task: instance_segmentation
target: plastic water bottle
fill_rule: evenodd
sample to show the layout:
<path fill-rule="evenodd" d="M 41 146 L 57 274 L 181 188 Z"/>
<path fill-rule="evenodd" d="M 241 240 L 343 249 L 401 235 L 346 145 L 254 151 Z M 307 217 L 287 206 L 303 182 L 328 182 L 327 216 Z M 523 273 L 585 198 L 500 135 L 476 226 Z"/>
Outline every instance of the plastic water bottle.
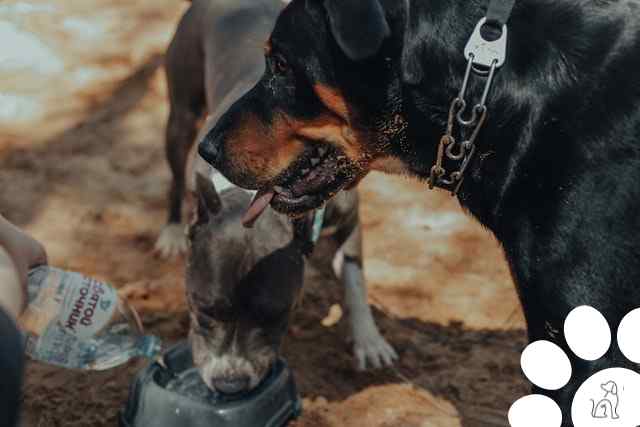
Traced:
<path fill-rule="evenodd" d="M 25 351 L 29 357 L 43 362 L 68 368 L 96 370 L 104 370 L 123 364 L 134 357 L 143 357 L 154 358 L 160 353 L 160 341 L 157 337 L 144 335 L 142 325 L 136 312 L 127 302 L 119 298 L 117 292 L 109 285 L 75 272 L 70 272 L 47 266 L 42 266 L 31 270 L 28 279 L 28 305 L 18 322 L 25 336 Z"/>

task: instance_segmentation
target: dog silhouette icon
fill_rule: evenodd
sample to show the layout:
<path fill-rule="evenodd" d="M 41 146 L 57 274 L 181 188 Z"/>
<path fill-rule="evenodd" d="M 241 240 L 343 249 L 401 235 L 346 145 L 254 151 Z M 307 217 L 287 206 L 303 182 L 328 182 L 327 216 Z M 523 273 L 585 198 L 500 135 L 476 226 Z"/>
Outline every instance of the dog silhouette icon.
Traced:
<path fill-rule="evenodd" d="M 594 399 L 590 399 L 592 406 L 591 416 L 594 418 L 605 419 L 619 419 L 618 411 L 619 400 L 617 384 L 613 381 L 608 381 L 600 386 L 605 393 L 603 398 L 596 402 Z"/>

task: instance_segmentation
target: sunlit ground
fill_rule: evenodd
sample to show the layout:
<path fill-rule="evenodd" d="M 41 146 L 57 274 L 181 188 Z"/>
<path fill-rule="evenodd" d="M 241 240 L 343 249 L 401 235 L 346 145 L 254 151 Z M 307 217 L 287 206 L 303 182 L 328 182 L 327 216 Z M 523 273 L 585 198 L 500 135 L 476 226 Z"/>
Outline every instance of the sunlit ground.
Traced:
<path fill-rule="evenodd" d="M 161 56 L 187 3 L 179 0 L 108 0 L 58 1 L 0 2 L 0 211 L 42 240 L 48 248 L 51 263 L 93 275 L 126 289 L 126 293 L 145 314 L 149 328 L 173 341 L 186 332 L 182 274 L 183 260 L 166 262 L 153 257 L 150 250 L 165 219 L 165 195 L 170 176 L 164 159 L 163 138 L 167 107 Z M 311 294 L 293 323 L 321 337 L 310 341 L 290 338 L 286 353 L 296 371 L 307 409 L 297 426 L 478 426 L 477 418 L 499 422 L 521 385 L 517 364 L 517 350 L 521 347 L 523 322 L 509 274 L 498 244 L 487 232 L 467 217 L 448 194 L 427 191 L 425 184 L 373 173 L 361 186 L 367 276 L 371 299 L 386 336 L 404 356 L 396 371 L 357 375 L 350 369 L 351 358 L 339 328 L 324 329 L 319 322 L 340 291 L 326 291 L 326 279 L 310 273 Z M 67 373 L 33 364 L 28 375 L 25 400 L 25 426 L 113 426 L 115 414 L 125 400 L 127 383 L 136 366 L 96 376 Z M 489 393 L 478 385 L 485 381 L 498 381 Z M 418 389 L 407 384 L 406 375 L 413 379 Z"/>

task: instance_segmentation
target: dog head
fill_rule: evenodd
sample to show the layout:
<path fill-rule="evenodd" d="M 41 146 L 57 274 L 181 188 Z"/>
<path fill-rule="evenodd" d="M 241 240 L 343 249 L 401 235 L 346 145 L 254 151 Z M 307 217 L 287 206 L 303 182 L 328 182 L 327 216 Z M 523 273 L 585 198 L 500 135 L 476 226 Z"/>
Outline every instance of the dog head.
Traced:
<path fill-rule="evenodd" d="M 225 192 L 223 199 L 219 197 L 211 180 L 199 174 L 196 179 L 198 202 L 197 218 L 190 228 L 189 235 L 190 247 L 186 279 L 188 300 L 191 318 L 190 338 L 195 362 L 207 387 L 229 395 L 254 388 L 266 374 L 278 356 L 281 341 L 287 330 L 289 316 L 303 281 L 303 260 L 299 248 L 292 242 L 290 224 L 285 218 L 271 211 L 252 229 L 246 229 L 239 223 L 243 210 L 250 201 L 249 195 L 237 189 Z"/>
<path fill-rule="evenodd" d="M 607 383 L 601 384 L 601 389 L 605 391 L 607 395 L 608 394 L 617 395 L 618 392 L 616 383 L 612 381 L 608 381 Z"/>
<path fill-rule="evenodd" d="M 259 82 L 230 108 L 201 142 L 199 148 L 200 155 L 237 185 L 259 191 L 259 195 L 266 195 L 273 208 L 280 212 L 297 215 L 321 205 L 340 190 L 353 186 L 372 169 L 380 168 L 380 163 L 394 154 L 391 142 L 401 131 L 405 121 L 399 111 L 401 102 L 398 93 L 396 62 L 399 55 L 383 8 L 377 0 L 301 0 L 290 3 L 279 17 L 265 48 L 266 69 Z"/>

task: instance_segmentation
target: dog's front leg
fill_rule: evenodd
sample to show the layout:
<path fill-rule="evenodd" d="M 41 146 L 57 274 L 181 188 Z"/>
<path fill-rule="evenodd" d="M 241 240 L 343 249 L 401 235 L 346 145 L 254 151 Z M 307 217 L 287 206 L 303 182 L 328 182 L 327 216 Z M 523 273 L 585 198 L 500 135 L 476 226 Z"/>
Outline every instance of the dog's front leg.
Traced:
<path fill-rule="evenodd" d="M 345 289 L 345 305 L 348 315 L 350 329 L 354 340 L 354 353 L 357 360 L 357 369 L 363 370 L 370 366 L 376 368 L 392 365 L 394 360 L 398 357 L 392 346 L 383 338 L 375 324 L 367 298 L 366 284 L 361 263 L 361 237 L 360 226 L 358 225 L 343 246 L 339 256 L 343 256 L 340 273 Z"/>
<path fill-rule="evenodd" d="M 171 188 L 169 193 L 168 220 L 155 245 L 155 252 L 165 258 L 171 258 L 187 251 L 187 243 L 182 215 L 183 203 L 186 190 L 186 173 L 188 161 L 205 107 L 204 68 L 204 58 L 199 48 L 193 48 L 199 46 L 199 14 L 192 5 L 185 14 L 178 27 L 165 56 L 165 65 L 170 111 L 165 133 L 165 152 L 172 176 Z"/>

